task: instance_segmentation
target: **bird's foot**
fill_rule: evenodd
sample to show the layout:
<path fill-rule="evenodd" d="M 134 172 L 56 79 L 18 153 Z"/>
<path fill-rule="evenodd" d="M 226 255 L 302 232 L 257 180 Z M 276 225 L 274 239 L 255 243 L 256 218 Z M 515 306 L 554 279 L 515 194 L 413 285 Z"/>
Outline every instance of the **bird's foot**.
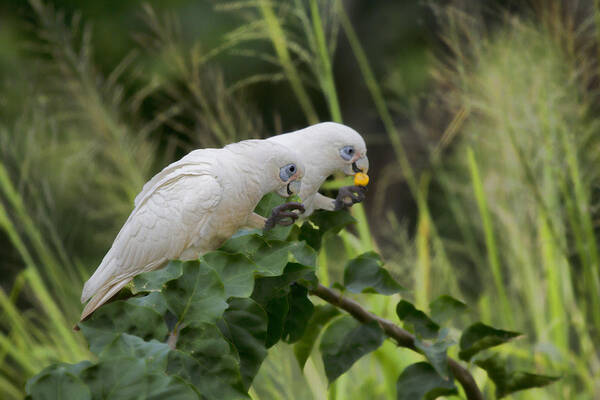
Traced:
<path fill-rule="evenodd" d="M 367 190 L 366 186 L 346 186 L 339 189 L 337 197 L 334 203 L 334 211 L 348 208 L 357 203 L 361 202 L 365 199 Z"/>
<path fill-rule="evenodd" d="M 267 220 L 264 227 L 264 232 L 274 228 L 277 225 L 287 226 L 293 224 L 299 216 L 299 214 L 305 211 L 303 204 L 295 202 L 288 202 L 273 208 L 271 215 Z M 293 210 L 298 210 L 299 213 L 294 212 Z"/>

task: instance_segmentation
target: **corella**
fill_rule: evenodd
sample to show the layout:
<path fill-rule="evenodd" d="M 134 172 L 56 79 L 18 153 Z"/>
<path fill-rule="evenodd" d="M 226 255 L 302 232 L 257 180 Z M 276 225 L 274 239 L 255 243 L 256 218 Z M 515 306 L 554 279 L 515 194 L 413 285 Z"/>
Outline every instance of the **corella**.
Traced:
<path fill-rule="evenodd" d="M 303 216 L 309 216 L 314 210 L 321 209 L 333 211 L 348 207 L 360 201 L 364 200 L 368 178 L 369 161 L 367 157 L 367 150 L 365 142 L 361 135 L 352 128 L 338 123 L 324 122 L 300 130 L 271 137 L 266 140 L 287 146 L 297 152 L 306 166 L 306 170 L 299 196 L 306 210 Z M 355 175 L 354 186 L 341 187 L 335 200 L 319 193 L 318 190 L 327 178 L 327 177 L 337 172 L 342 172 L 348 175 Z"/>
<path fill-rule="evenodd" d="M 292 148 L 274 142 L 262 140 L 248 140 L 226 146 L 221 149 L 204 149 L 193 151 L 180 160 L 169 165 L 146 183 L 134 202 L 134 208 L 99 266 L 83 287 L 81 302 L 89 301 L 82 312 L 81 319 L 85 318 L 113 296 L 138 274 L 160 268 L 172 259 L 190 260 L 219 247 L 234 233 L 244 226 L 256 228 L 271 227 L 277 223 L 284 224 L 292 223 L 297 216 L 291 209 L 304 210 L 299 203 L 289 203 L 274 210 L 269 220 L 257 217 L 253 210 L 264 195 L 273 191 L 285 197 L 299 193 L 305 169 L 300 157 Z"/>

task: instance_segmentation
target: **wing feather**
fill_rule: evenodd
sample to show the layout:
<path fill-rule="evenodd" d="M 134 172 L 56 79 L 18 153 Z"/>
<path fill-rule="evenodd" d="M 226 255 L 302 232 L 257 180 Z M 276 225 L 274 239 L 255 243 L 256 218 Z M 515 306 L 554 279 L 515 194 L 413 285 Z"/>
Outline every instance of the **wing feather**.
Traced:
<path fill-rule="evenodd" d="M 96 271 L 84 286 L 82 297 L 82 303 L 97 293 L 103 297 L 87 314 L 91 313 L 108 299 L 106 295 L 112 286 L 120 285 L 125 281 L 140 273 L 159 268 L 168 260 L 177 258 L 198 236 L 210 222 L 211 216 L 222 199 L 222 187 L 214 176 L 187 165 L 179 168 L 166 175 L 149 190 L 143 191 L 136 199 L 136 207 L 122 228 L 109 251 Z"/>

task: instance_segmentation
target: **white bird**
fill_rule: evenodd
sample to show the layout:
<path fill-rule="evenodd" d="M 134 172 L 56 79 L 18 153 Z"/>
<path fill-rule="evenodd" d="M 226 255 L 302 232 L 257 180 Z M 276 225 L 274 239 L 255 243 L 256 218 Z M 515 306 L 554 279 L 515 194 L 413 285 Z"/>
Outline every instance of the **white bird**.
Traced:
<path fill-rule="evenodd" d="M 81 298 L 82 303 L 90 299 L 81 316 L 82 321 L 132 280 L 135 275 L 160 268 L 172 259 L 190 260 L 217 248 L 241 227 L 263 228 L 265 219 L 252 213 L 260 199 L 269 192 L 275 192 L 286 197 L 298 192 L 301 186 L 300 181 L 304 173 L 304 166 L 296 152 L 276 143 L 263 140 L 249 140 L 229 145 L 221 149 L 204 149 L 193 151 L 180 160 L 169 165 L 147 182 L 134 201 L 134 208 L 98 268 L 84 286 Z M 289 211 L 271 217 L 270 221 L 297 215 Z M 303 209 L 290 203 L 291 208 Z"/>
<path fill-rule="evenodd" d="M 367 174 L 369 166 L 365 141 L 360 134 L 350 127 L 335 122 L 323 122 L 300 130 L 271 137 L 266 140 L 281 144 L 293 149 L 301 156 L 306 169 L 299 195 L 306 211 L 301 215 L 307 218 L 314 210 L 321 209 L 332 211 L 349 206 L 364 199 L 364 188 L 356 186 L 348 186 L 340 189 L 336 200 L 320 194 L 318 190 L 327 178 L 338 171 L 350 175 L 360 172 Z M 351 199 L 350 203 L 346 200 L 347 198 Z"/>

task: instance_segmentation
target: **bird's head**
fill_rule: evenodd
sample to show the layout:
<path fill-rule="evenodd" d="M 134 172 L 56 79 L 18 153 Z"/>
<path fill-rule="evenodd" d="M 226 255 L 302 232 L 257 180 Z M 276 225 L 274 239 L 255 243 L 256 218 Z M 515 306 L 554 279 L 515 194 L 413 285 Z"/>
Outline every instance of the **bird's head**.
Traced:
<path fill-rule="evenodd" d="M 274 175 L 274 180 L 277 184 L 276 192 L 283 197 L 288 197 L 293 195 L 297 195 L 300 191 L 301 185 L 301 180 L 304 175 L 305 169 L 303 164 L 297 154 L 292 150 L 285 148 L 285 151 L 283 150 L 275 155 L 270 161 L 271 167 L 269 168 L 275 176 Z"/>
<path fill-rule="evenodd" d="M 305 173 L 305 167 L 298 153 L 293 149 L 281 144 L 264 140 L 247 140 L 230 144 L 224 147 L 238 159 L 242 170 L 251 175 L 247 179 L 251 179 L 264 195 L 271 192 L 275 192 L 284 197 L 288 197 L 299 193 L 301 185 L 301 180 Z"/>
<path fill-rule="evenodd" d="M 324 122 L 308 128 L 315 131 L 315 138 L 322 151 L 325 152 L 325 158 L 333 171 L 341 171 L 347 175 L 353 175 L 359 172 L 366 174 L 369 168 L 369 161 L 367 157 L 367 150 L 365 142 L 361 135 L 353 129 L 344 125 L 332 122 Z"/>

